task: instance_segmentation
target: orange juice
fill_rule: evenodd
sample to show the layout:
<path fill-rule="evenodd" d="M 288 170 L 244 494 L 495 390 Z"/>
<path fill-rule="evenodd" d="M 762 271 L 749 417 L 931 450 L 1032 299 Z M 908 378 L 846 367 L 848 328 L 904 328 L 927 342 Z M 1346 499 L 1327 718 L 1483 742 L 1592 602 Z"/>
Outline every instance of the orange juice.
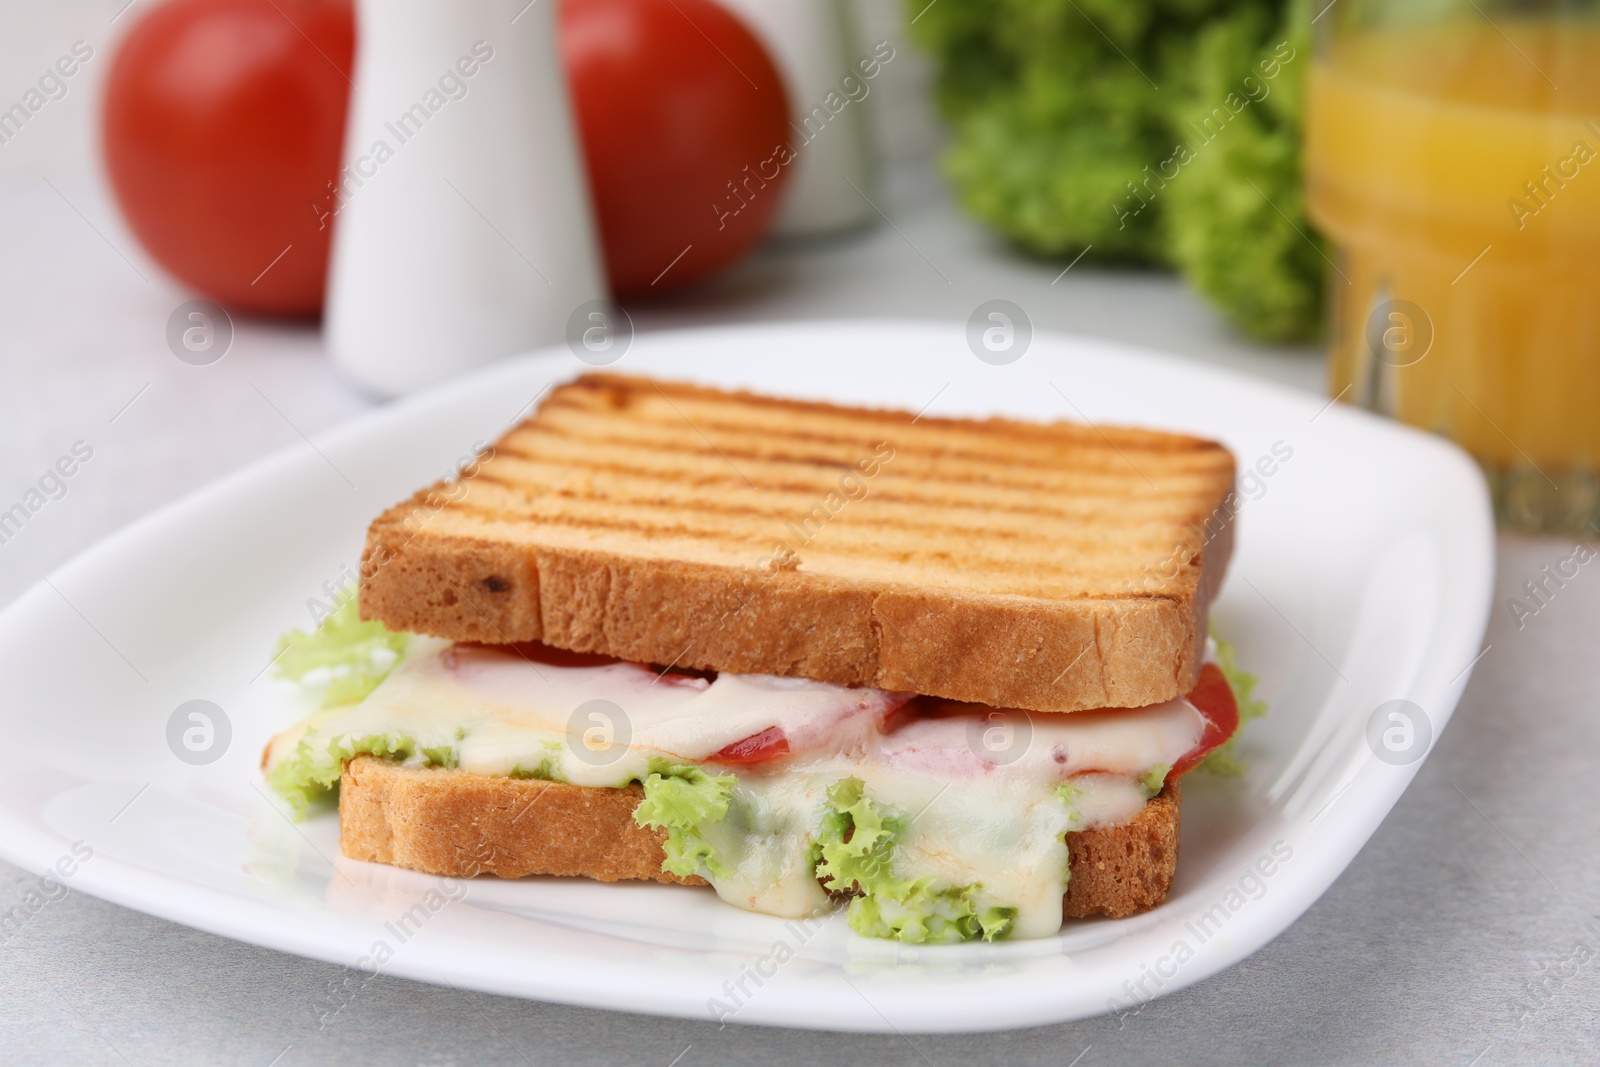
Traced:
<path fill-rule="evenodd" d="M 1333 243 L 1331 385 L 1334 393 L 1452 437 L 1478 458 L 1488 474 L 1503 518 L 1520 527 L 1599 534 L 1600 457 L 1600 24 L 1471 16 L 1458 22 L 1333 34 L 1309 72 L 1305 167 L 1311 216 Z"/>

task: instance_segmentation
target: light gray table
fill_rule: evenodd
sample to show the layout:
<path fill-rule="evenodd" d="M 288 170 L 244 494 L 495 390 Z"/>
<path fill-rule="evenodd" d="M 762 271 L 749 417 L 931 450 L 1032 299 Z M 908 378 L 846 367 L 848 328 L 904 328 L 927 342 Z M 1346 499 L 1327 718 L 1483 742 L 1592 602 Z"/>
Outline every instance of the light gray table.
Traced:
<path fill-rule="evenodd" d="M 864 1037 L 713 1025 L 547 1005 L 381 978 L 321 1031 L 315 1009 L 339 969 L 220 939 L 73 893 L 46 909 L 0 949 L 0 1063 L 278 1063 L 554 1064 L 865 1063 L 905 1064 L 1440 1063 L 1600 1062 L 1600 654 L 1600 571 L 1588 568 L 1520 629 L 1504 602 L 1568 545 L 1509 537 L 1501 541 L 1499 593 L 1488 642 L 1459 712 L 1409 791 L 1342 879 L 1286 934 L 1238 967 L 1131 1015 L 1014 1033 L 957 1037 Z M 117 527 L 200 484 L 365 410 L 371 403 L 332 376 L 314 330 L 243 322 L 229 357 L 203 370 L 177 363 L 162 339 L 168 313 L 184 299 L 139 253 L 93 184 L 18 178 L 0 185 L 0 501 L 9 504 L 77 439 L 92 442 L 96 457 L 0 554 L 0 603 Z M 1170 350 L 1320 392 L 1322 370 L 1314 352 L 1263 350 L 1239 342 L 1170 278 L 1027 263 L 957 216 L 925 167 L 898 168 L 879 204 L 894 222 L 857 237 L 770 251 L 705 292 L 670 307 L 637 309 L 642 330 L 707 322 L 893 315 L 963 320 L 980 301 L 1001 295 L 1023 305 L 1036 324 Z M 0 908 L 20 898 L 32 878 L 0 864 Z"/>

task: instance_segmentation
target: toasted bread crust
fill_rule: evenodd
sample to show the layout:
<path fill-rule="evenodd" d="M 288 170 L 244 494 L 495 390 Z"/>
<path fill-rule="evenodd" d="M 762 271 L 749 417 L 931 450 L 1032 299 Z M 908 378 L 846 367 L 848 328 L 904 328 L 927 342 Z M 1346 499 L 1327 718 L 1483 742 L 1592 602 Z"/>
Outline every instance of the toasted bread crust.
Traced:
<path fill-rule="evenodd" d="M 1064 916 L 1070 919 L 1100 915 L 1118 918 L 1149 910 L 1166 900 L 1177 862 L 1181 789 L 1179 779 L 1174 778 L 1152 799 L 1134 820 L 1121 826 L 1068 834 L 1070 880 L 1064 902 Z"/>
<path fill-rule="evenodd" d="M 682 879 L 661 870 L 666 831 L 641 828 L 631 817 L 644 792 L 638 785 L 615 789 L 588 788 L 540 780 L 485 776 L 447 769 L 409 768 L 376 757 L 359 757 L 347 762 L 341 780 L 339 803 L 341 849 L 346 856 L 449 877 L 491 874 L 510 879 L 535 874 L 585 877 L 601 881 L 640 880 L 704 885 L 701 878 Z"/>
<path fill-rule="evenodd" d="M 411 768 L 365 755 L 345 764 L 339 799 L 342 852 L 353 859 L 389 864 L 445 877 L 553 875 L 585 877 L 603 881 L 636 880 L 705 885 L 699 877 L 684 879 L 662 872 L 664 831 L 641 829 L 631 817 L 643 794 L 637 785 L 616 789 L 591 788 L 538 780 L 492 777 L 438 768 Z M 1180 796 L 1178 780 L 1172 780 L 1128 825 L 1069 833 L 1070 878 L 1063 906 L 1064 917 L 1126 916 L 1154 907 L 1165 899 L 1177 861 Z"/>
<path fill-rule="evenodd" d="M 770 673 L 1043 711 L 1143 706 L 1179 696 L 1194 686 L 1203 656 L 1207 611 L 1231 554 L 1233 456 L 1216 443 L 1179 435 L 1070 425 L 939 419 L 787 401 L 610 375 L 589 375 L 560 387 L 458 482 L 434 485 L 377 517 L 369 529 L 362 570 L 360 612 L 394 629 L 487 643 L 533 641 L 635 661 L 744 673 Z M 839 495 L 847 477 L 860 497 Z"/>

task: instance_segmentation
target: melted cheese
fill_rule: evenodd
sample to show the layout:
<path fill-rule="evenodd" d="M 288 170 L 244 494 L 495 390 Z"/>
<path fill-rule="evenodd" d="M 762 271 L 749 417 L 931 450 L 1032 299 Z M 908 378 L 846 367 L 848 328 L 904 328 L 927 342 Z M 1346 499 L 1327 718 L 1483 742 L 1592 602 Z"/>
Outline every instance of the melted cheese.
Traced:
<path fill-rule="evenodd" d="M 453 748 L 461 769 L 487 775 L 527 774 L 544 765 L 548 776 L 584 786 L 618 786 L 646 775 L 651 756 L 686 763 L 699 763 L 730 745 L 776 726 L 784 731 L 793 750 L 862 745 L 897 698 L 878 690 L 852 689 L 781 677 L 721 674 L 714 681 L 673 675 L 663 676 L 641 665 L 622 663 L 591 667 L 558 667 L 497 650 L 430 643 L 407 658 L 362 704 L 315 726 L 316 733 L 357 738 L 382 733 L 401 733 L 416 740 L 417 750 Z"/>
<path fill-rule="evenodd" d="M 977 885 L 979 904 L 1017 908 L 1016 937 L 1046 937 L 1058 931 L 1068 871 L 1067 831 L 1119 824 L 1134 817 L 1146 802 L 1138 777 L 1174 763 L 1200 740 L 1203 721 L 1184 699 L 1139 709 L 1054 715 L 943 704 L 927 714 L 892 716 L 906 696 L 772 676 L 719 674 L 714 680 L 665 675 L 639 665 L 555 666 L 502 651 L 419 641 L 413 652 L 364 702 L 300 728 L 313 745 L 397 732 L 414 739 L 417 751 L 450 749 L 463 770 L 489 775 L 536 774 L 585 786 L 617 787 L 646 777 L 652 757 L 690 764 L 705 762 L 729 746 L 775 727 L 789 740 L 789 757 L 731 770 L 740 777 L 726 818 L 701 832 L 734 873 L 711 879 L 722 899 L 743 908 L 788 917 L 811 914 L 828 903 L 810 865 L 810 847 L 827 807 L 827 788 L 844 778 L 861 778 L 875 805 L 908 821 L 893 860 L 895 878 L 934 877 L 939 885 Z M 1070 779 L 1078 792 L 1069 804 L 1056 795 L 1057 786 Z"/>

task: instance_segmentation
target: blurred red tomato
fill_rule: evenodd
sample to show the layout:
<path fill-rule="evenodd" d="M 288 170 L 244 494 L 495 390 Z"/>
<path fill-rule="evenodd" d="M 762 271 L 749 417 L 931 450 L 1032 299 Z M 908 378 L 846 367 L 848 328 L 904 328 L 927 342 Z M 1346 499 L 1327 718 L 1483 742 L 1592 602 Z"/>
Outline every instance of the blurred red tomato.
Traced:
<path fill-rule="evenodd" d="M 620 296 L 680 286 L 723 268 L 753 248 L 770 229 L 793 156 L 788 147 L 788 104 L 781 76 L 763 46 L 738 18 L 712 0 L 564 0 L 561 10 L 562 48 L 580 129 L 611 287 Z"/>
<path fill-rule="evenodd" d="M 109 74 L 104 114 L 104 152 L 113 190 L 132 229 L 154 259 L 179 279 L 234 310 L 314 316 L 322 307 L 331 225 L 322 216 L 329 202 L 328 182 L 337 181 L 354 48 L 354 16 L 349 0 L 172 0 L 155 8 L 128 31 Z"/>

